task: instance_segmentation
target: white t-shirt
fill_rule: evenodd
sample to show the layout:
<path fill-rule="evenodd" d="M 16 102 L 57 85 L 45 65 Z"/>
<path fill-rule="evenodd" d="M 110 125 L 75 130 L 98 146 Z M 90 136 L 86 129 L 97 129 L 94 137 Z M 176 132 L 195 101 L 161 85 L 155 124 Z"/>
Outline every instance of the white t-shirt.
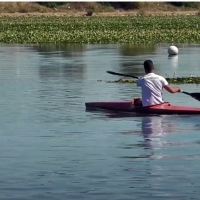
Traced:
<path fill-rule="evenodd" d="M 168 85 L 168 83 L 165 78 L 154 73 L 148 73 L 143 77 L 139 78 L 137 82 L 137 86 L 140 86 L 142 89 L 142 102 L 143 106 L 147 106 L 159 104 L 164 103 L 164 102 L 162 98 L 162 92 L 163 86 Z"/>

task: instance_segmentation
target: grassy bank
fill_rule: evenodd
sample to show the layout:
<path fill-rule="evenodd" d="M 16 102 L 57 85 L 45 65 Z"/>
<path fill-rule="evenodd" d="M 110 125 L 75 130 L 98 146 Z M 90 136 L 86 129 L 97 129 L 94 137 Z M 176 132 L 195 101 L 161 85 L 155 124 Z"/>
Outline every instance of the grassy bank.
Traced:
<path fill-rule="evenodd" d="M 141 15 L 135 17 L 131 16 L 127 17 L 72 17 L 68 18 L 64 17 L 30 17 L 10 18 L 8 17 L 0 19 L 1 32 L 0 33 L 0 42 L 3 43 L 73 43 L 170 43 L 174 42 L 179 43 L 200 43 L 200 36 L 199 32 L 200 20 L 200 16 L 162 16 L 146 17 Z"/>
<path fill-rule="evenodd" d="M 126 11 L 143 12 L 143 13 L 150 12 L 164 12 L 162 11 L 174 12 L 176 13 L 180 11 L 200 11 L 200 3 L 198 2 L 147 2 L 149 1 L 143 2 L 87 2 L 63 2 L 53 1 L 55 2 L 49 1 L 51 2 L 0 2 L 0 14 L 5 13 L 13 13 L 11 14 L 20 13 L 35 13 L 33 12 L 40 13 L 51 13 L 60 12 L 65 13 L 68 15 L 74 15 L 82 12 L 86 13 L 91 11 L 94 15 L 98 15 L 98 13 L 110 13 L 116 15 L 122 12 Z"/>

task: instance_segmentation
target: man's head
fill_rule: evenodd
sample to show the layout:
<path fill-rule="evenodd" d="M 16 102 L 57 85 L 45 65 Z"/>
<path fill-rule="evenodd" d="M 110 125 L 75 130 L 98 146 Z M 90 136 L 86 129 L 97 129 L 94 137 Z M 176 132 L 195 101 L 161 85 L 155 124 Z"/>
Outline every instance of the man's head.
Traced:
<path fill-rule="evenodd" d="M 154 68 L 154 65 L 152 61 L 150 60 L 146 60 L 144 63 L 144 69 L 146 74 L 153 72 Z"/>

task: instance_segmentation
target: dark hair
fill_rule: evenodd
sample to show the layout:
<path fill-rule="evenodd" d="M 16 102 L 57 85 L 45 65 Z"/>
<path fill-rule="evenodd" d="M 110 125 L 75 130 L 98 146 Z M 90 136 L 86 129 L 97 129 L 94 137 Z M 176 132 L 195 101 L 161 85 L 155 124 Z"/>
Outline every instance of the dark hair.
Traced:
<path fill-rule="evenodd" d="M 146 73 L 150 73 L 153 69 L 154 71 L 154 65 L 152 61 L 150 60 L 146 60 L 144 63 L 144 68 Z"/>

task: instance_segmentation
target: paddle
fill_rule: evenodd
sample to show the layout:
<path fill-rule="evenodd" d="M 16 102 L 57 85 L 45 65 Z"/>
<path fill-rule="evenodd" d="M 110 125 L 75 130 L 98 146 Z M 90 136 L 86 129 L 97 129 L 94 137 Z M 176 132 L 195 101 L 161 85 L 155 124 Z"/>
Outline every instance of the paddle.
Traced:
<path fill-rule="evenodd" d="M 200 93 L 189 93 L 181 90 L 180 92 L 181 92 L 190 96 L 199 101 L 200 101 Z"/>
<path fill-rule="evenodd" d="M 200 101 L 200 93 L 189 93 L 181 90 L 180 92 L 188 95 L 199 101 Z M 126 77 L 130 77 L 138 79 L 138 77 L 131 75 L 118 73 L 111 71 L 107 71 L 107 73 L 114 75 L 125 76 Z"/>
<path fill-rule="evenodd" d="M 118 73 L 111 71 L 107 71 L 107 73 L 114 75 L 124 76 L 129 77 L 135 78 L 138 79 L 138 77 L 131 75 Z"/>

